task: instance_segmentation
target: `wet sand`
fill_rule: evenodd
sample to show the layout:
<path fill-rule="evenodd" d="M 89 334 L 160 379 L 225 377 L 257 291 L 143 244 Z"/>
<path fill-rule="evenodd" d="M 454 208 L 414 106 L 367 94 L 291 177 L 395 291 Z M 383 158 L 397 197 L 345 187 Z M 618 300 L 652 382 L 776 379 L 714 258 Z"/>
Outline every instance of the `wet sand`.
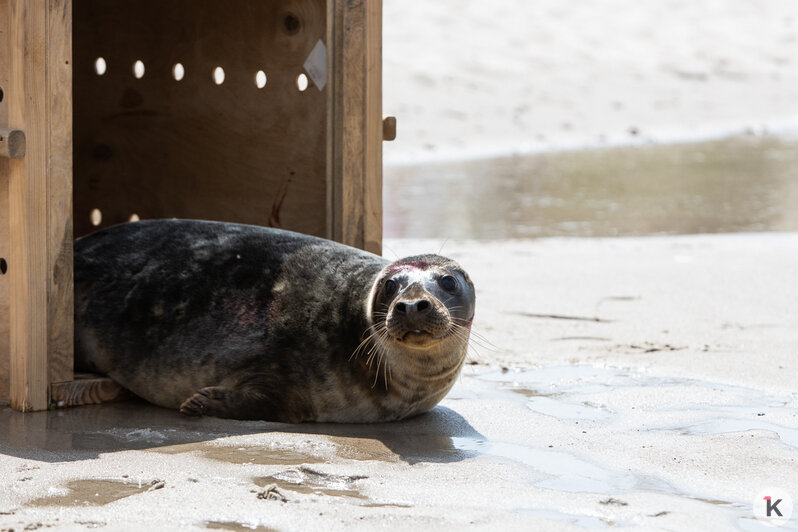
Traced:
<path fill-rule="evenodd" d="M 399 423 L 374 425 L 279 424 L 190 418 L 141 403 L 131 402 L 25 415 L 0 409 L 0 528 L 51 527 L 68 530 L 215 529 L 239 530 L 432 529 L 576 530 L 628 526 L 640 529 L 763 530 L 753 518 L 750 505 L 760 489 L 771 484 L 798 494 L 798 398 L 795 392 L 798 315 L 794 311 L 798 234 L 771 234 L 445 243 L 443 251 L 465 264 L 478 286 L 477 337 L 462 379 L 443 403 L 429 414 Z M 442 240 L 390 240 L 385 247 L 399 254 L 438 249 Z"/>
<path fill-rule="evenodd" d="M 798 140 L 768 136 L 745 135 L 707 142 L 555 152 L 472 161 L 445 162 L 387 167 L 384 173 L 385 232 L 388 237 L 401 238 L 504 239 L 560 236 L 579 237 L 638 236 L 642 235 L 779 231 L 798 231 Z"/>

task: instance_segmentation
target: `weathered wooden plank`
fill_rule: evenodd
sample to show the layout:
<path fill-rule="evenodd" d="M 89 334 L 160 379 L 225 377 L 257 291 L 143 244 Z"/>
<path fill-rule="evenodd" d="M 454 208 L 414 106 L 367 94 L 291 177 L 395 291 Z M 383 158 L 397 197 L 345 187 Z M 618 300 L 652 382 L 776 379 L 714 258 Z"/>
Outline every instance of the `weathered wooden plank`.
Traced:
<path fill-rule="evenodd" d="M 48 0 L 47 11 L 47 124 L 48 146 L 47 160 L 48 222 L 47 292 L 48 354 L 48 383 L 72 380 L 73 375 L 73 249 L 72 198 L 72 33 L 71 0 Z"/>
<path fill-rule="evenodd" d="M 0 270 L 0 401 L 7 402 L 9 398 L 9 376 L 10 370 L 9 345 L 9 276 Z M 8 0 L 0 0 L 0 89 L 3 95 L 0 99 L 0 127 L 7 128 L 8 124 L 8 107 L 5 92 L 8 88 L 10 62 L 8 40 L 9 7 Z M 0 259 L 7 269 L 9 256 L 8 209 L 8 160 L 0 156 Z"/>
<path fill-rule="evenodd" d="M 383 130 L 382 101 L 382 0 L 365 0 L 365 33 L 364 114 L 363 120 L 364 150 L 364 175 L 363 179 L 364 193 L 364 227 L 363 248 L 379 255 L 382 251 L 382 210 L 382 152 Z"/>
<path fill-rule="evenodd" d="M 127 399 L 133 396 L 111 379 L 92 375 L 75 375 L 75 380 L 54 383 L 50 385 L 51 403 L 58 408 L 103 403 Z"/>
<path fill-rule="evenodd" d="M 342 158 L 342 173 L 340 177 L 342 191 L 340 216 L 341 222 L 341 242 L 363 248 L 364 196 L 364 179 L 363 156 L 365 145 L 363 131 L 365 125 L 363 115 L 365 72 L 364 0 L 347 0 L 343 3 L 342 24 L 339 30 L 342 46 L 342 59 L 338 73 L 343 76 L 341 97 L 343 118 L 342 123 L 342 142 L 339 153 Z"/>
<path fill-rule="evenodd" d="M 46 64 L 47 0 L 9 0 L 9 47 L 11 77 L 4 97 L 8 99 L 8 126 L 26 131 L 27 146 L 25 159 L 9 159 L 9 204 L 10 250 L 8 265 L 10 312 L 10 402 L 13 407 L 25 411 L 46 409 L 48 404 L 47 343 L 47 276 L 48 272 L 47 235 L 47 148 L 48 144 Z"/>
<path fill-rule="evenodd" d="M 381 56 L 381 0 L 333 0 L 328 6 L 328 32 L 330 72 L 328 114 L 328 144 L 329 236 L 335 240 L 377 253 L 381 251 L 382 228 L 381 169 L 382 163 Z"/>

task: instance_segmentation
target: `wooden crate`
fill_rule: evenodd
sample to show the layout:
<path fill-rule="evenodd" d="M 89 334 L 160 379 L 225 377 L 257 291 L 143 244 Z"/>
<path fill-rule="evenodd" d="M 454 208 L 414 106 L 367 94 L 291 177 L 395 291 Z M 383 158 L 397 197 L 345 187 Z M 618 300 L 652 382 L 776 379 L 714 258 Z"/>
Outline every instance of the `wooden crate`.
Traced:
<path fill-rule="evenodd" d="M 0 317 L 0 398 L 19 410 L 42 410 L 53 402 L 77 403 L 102 400 L 115 394 L 106 381 L 73 377 L 73 329 L 72 238 L 132 218 L 202 218 L 280 227 L 329 238 L 379 253 L 382 235 L 381 177 L 383 136 L 392 137 L 390 121 L 384 130 L 381 106 L 381 0 L 0 0 Z M 327 47 L 313 67 L 302 67 L 320 41 Z M 306 78 L 308 87 L 300 91 L 299 76 Z"/>

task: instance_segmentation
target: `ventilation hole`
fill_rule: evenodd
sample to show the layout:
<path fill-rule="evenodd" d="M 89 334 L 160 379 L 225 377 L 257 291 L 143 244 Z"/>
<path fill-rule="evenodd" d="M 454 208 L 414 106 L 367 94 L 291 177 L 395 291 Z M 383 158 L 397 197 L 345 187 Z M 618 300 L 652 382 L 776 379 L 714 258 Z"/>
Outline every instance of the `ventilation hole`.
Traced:
<path fill-rule="evenodd" d="M 102 57 L 98 57 L 94 63 L 94 69 L 97 75 L 101 76 L 105 74 L 107 70 L 107 65 L 105 59 Z"/>
<path fill-rule="evenodd" d="M 284 18 L 284 25 L 287 33 L 292 35 L 298 32 L 300 28 L 300 21 L 298 17 L 293 14 L 289 13 Z"/>
<path fill-rule="evenodd" d="M 3 258 L 0 258 L 0 274 L 6 274 L 8 267 L 7 261 Z"/>
<path fill-rule="evenodd" d="M 172 74 L 173 78 L 177 81 L 181 81 L 184 77 L 185 73 L 185 69 L 181 63 L 176 63 L 172 68 Z"/>
<path fill-rule="evenodd" d="M 296 80 L 296 84 L 299 91 L 302 92 L 306 90 L 308 86 L 308 80 L 307 76 L 303 73 L 302 73 L 297 76 Z"/>
<path fill-rule="evenodd" d="M 265 73 L 261 70 L 256 73 L 255 78 L 255 82 L 256 86 L 260 89 L 264 88 L 267 82 L 267 77 Z"/>
<path fill-rule="evenodd" d="M 214 82 L 218 85 L 220 85 L 224 82 L 225 78 L 225 74 L 223 68 L 221 67 L 216 67 L 213 72 L 213 78 Z"/>
<path fill-rule="evenodd" d="M 134 64 L 133 67 L 133 71 L 134 75 L 137 79 L 141 79 L 144 75 L 145 71 L 145 67 L 143 62 L 141 60 L 137 60 Z"/>
<path fill-rule="evenodd" d="M 2 89 L 2 87 L 0 87 L 0 102 L 2 102 L 3 101 L 4 93 Z"/>
<path fill-rule="evenodd" d="M 138 214 L 134 213 L 130 215 L 129 220 L 131 222 L 136 222 L 140 221 L 140 218 Z"/>
<path fill-rule="evenodd" d="M 96 227 L 97 226 L 99 226 L 102 222 L 102 212 L 97 208 L 96 208 L 91 211 L 90 216 L 90 220 L 92 225 Z"/>

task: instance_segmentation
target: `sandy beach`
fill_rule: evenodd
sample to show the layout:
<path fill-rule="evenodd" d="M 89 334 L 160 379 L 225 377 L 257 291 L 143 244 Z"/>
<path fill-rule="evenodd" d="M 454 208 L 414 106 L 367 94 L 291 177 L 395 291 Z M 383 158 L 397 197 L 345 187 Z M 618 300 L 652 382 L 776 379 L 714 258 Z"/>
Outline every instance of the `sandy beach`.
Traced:
<path fill-rule="evenodd" d="M 7 489 L 0 490 L 0 530 L 55 527 L 66 530 L 216 529 L 237 530 L 405 530 L 415 527 L 427 530 L 576 530 L 623 526 L 644 530 L 769 530 L 754 519 L 750 506 L 761 489 L 770 485 L 798 494 L 798 397 L 795 392 L 798 316 L 794 311 L 798 234 L 745 235 L 447 243 L 444 250 L 467 267 L 479 289 L 474 348 L 460 382 L 440 406 L 427 415 L 394 424 L 368 425 L 282 424 L 187 418 L 170 411 L 132 402 L 25 415 L 0 409 L 0 475 Z M 404 254 L 441 246 L 438 241 L 387 241 L 389 251 Z"/>
<path fill-rule="evenodd" d="M 765 493 L 786 493 L 798 502 L 798 288 L 798 177 L 795 170 L 798 159 L 798 3 L 793 0 L 511 1 L 458 1 L 384 0 L 384 111 L 398 117 L 398 140 L 385 144 L 385 257 L 436 251 L 460 261 L 477 286 L 477 308 L 469 360 L 452 392 L 430 413 L 397 423 L 368 425 L 286 424 L 193 418 L 135 401 L 25 414 L 0 406 L 0 530 L 257 530 L 261 531 L 398 530 L 576 530 L 626 527 L 633 530 L 775 530 L 754 515 L 753 505 Z M 798 513 L 777 530 L 798 530 Z"/>
<path fill-rule="evenodd" d="M 632 2 L 625 0 L 579 1 L 539 0 L 528 2 L 498 0 L 487 5 L 476 1 L 387 0 L 384 4 L 384 113 L 398 117 L 398 138 L 384 147 L 387 165 L 541 152 L 556 149 L 699 140 L 747 132 L 793 132 L 798 131 L 798 54 L 798 4 L 790 0 L 679 1 L 667 0 Z"/>

